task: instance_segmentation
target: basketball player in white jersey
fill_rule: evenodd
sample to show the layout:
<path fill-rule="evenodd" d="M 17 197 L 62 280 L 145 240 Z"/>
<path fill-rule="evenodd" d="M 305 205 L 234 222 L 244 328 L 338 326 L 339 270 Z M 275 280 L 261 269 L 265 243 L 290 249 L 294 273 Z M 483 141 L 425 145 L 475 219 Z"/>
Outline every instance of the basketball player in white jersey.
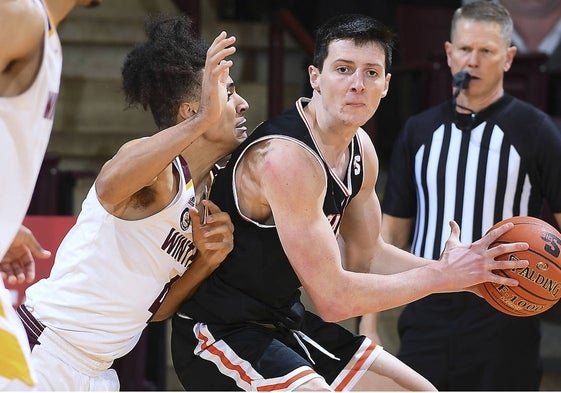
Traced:
<path fill-rule="evenodd" d="M 51 254 L 39 245 L 29 230 L 21 225 L 29 204 L 51 132 L 56 101 L 58 95 L 62 64 L 61 46 L 56 30 L 57 25 L 77 4 L 88 6 L 95 2 L 90 0 L 0 0 L 0 172 L 0 189 L 0 270 L 3 279 L 11 283 L 34 280 L 34 257 L 46 258 Z M 22 326 L 12 308 L 10 296 L 2 281 L 0 285 L 0 389 L 23 389 L 32 387 L 35 382 L 27 360 L 29 349 Z"/>
<path fill-rule="evenodd" d="M 187 17 L 160 17 L 148 21 L 146 26 L 147 40 L 133 49 L 127 56 L 122 70 L 123 88 L 128 104 L 149 108 L 160 132 L 128 142 L 104 165 L 84 202 L 76 224 L 61 243 L 49 278 L 41 280 L 26 290 L 26 303 L 17 310 L 26 327 L 32 350 L 31 357 L 40 390 L 118 390 L 120 384 L 111 363 L 132 350 L 148 322 L 163 319 L 173 314 L 180 300 L 192 293 L 205 278 L 218 266 L 233 247 L 233 227 L 228 215 L 211 202 L 203 200 L 210 185 L 210 174 L 215 164 L 226 156 L 247 137 L 244 114 L 249 105 L 237 92 L 228 72 L 233 62 L 225 59 L 235 52 L 234 39 L 222 31 L 209 48 L 193 37 Z"/>

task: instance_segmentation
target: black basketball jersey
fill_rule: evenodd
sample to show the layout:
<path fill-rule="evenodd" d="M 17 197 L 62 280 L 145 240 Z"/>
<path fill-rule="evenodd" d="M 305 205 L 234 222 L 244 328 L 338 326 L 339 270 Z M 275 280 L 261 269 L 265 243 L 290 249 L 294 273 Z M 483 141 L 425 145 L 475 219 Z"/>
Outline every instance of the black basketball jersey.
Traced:
<path fill-rule="evenodd" d="M 461 226 L 461 242 L 468 243 L 477 240 L 494 224 L 504 218 L 520 215 L 539 216 L 543 200 L 547 200 L 554 212 L 561 212 L 561 132 L 549 116 L 528 104 L 509 95 L 505 94 L 502 98 L 484 110 L 473 116 L 455 114 L 450 100 L 410 118 L 394 147 L 387 185 L 382 203 L 383 212 L 398 217 L 417 217 L 412 248 L 414 254 L 432 259 L 438 258 L 449 235 L 449 220 L 454 219 Z"/>
<path fill-rule="evenodd" d="M 305 309 L 299 300 L 301 284 L 284 251 L 274 225 L 263 225 L 241 215 L 237 205 L 234 181 L 235 168 L 246 150 L 255 143 L 272 138 L 285 138 L 295 141 L 314 154 L 324 166 L 327 177 L 327 190 L 323 207 L 324 212 L 336 235 L 345 207 L 360 189 L 363 181 L 362 151 L 359 139 L 356 134 L 349 146 L 350 157 L 345 179 L 340 179 L 330 171 L 316 145 L 303 116 L 303 108 L 307 103 L 307 99 L 300 99 L 293 107 L 280 115 L 260 124 L 248 138 L 232 155 L 228 163 L 215 177 L 210 196 L 212 201 L 229 214 L 234 224 L 234 249 L 208 279 L 204 281 L 194 296 L 180 307 L 180 311 L 197 321 L 229 325 L 251 321 L 266 323 L 282 324 L 290 328 L 297 328 Z"/>

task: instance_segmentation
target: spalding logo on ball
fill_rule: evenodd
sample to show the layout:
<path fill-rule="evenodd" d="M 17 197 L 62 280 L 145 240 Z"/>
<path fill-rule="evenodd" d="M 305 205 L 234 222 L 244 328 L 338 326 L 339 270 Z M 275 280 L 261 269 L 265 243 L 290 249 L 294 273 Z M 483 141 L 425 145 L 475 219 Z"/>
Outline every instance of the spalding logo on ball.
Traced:
<path fill-rule="evenodd" d="M 515 259 L 529 261 L 529 267 L 523 268 L 493 271 L 495 273 L 503 276 L 517 279 L 519 283 L 518 287 L 513 287 L 487 282 L 478 285 L 482 295 L 491 306 L 504 313 L 515 316 L 532 316 L 543 312 L 555 305 L 561 296 L 561 235 L 554 227 L 542 220 L 533 217 L 517 216 L 502 221 L 494 225 L 490 230 L 494 229 L 508 222 L 514 223 L 515 227 L 497 239 L 490 247 L 505 243 L 524 242 L 529 244 L 528 250 L 505 254 L 494 258 L 498 260 Z"/>

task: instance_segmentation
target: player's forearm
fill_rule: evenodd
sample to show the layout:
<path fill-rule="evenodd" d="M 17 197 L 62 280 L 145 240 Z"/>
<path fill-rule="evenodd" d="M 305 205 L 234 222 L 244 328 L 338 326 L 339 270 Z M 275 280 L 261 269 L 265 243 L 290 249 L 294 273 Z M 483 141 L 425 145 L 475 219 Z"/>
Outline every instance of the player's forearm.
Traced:
<path fill-rule="evenodd" d="M 123 146 L 116 155 L 103 166 L 96 180 L 96 190 L 99 198 L 107 204 L 117 204 L 130 197 L 141 189 L 154 183 L 155 180 L 176 157 L 207 129 L 207 125 L 205 121 L 193 116 L 187 120 L 147 138 L 138 139 Z"/>
<path fill-rule="evenodd" d="M 336 322 L 350 318 L 391 309 L 415 301 L 432 293 L 445 291 L 450 286 L 445 275 L 441 274 L 439 267 L 440 262 L 435 262 L 428 265 L 394 274 L 377 274 L 344 272 L 337 281 L 336 285 L 322 291 L 316 291 L 306 288 L 320 316 L 327 321 Z"/>
<path fill-rule="evenodd" d="M 371 258 L 370 271 L 371 273 L 384 274 L 393 274 L 420 267 L 432 262 L 431 261 L 414 255 L 409 252 L 380 240 L 380 244 L 376 251 L 375 255 Z"/>
<path fill-rule="evenodd" d="M 182 302 L 192 297 L 203 281 L 214 271 L 217 266 L 210 266 L 204 262 L 204 261 L 199 253 L 198 256 L 189 267 L 187 271 L 178 279 L 174 282 L 164 300 L 152 319 L 152 321 L 159 321 L 164 320 L 172 316 L 177 310 Z"/>
<path fill-rule="evenodd" d="M 519 282 L 515 279 L 497 273 L 500 269 L 507 270 L 528 267 L 528 261 L 515 259 L 497 260 L 497 257 L 511 252 L 522 251 L 528 249 L 528 244 L 522 242 L 506 243 L 493 247 L 489 247 L 497 238 L 512 228 L 512 223 L 492 230 L 479 240 L 468 245 L 459 242 L 459 227 L 455 222 L 451 222 L 452 234 L 446 243 L 446 247 L 439 261 L 420 261 L 421 266 L 395 274 L 365 274 L 333 270 L 332 276 L 327 279 L 319 278 L 314 283 L 331 283 L 323 292 L 330 295 L 323 295 L 317 284 L 307 292 L 313 294 L 312 299 L 322 318 L 331 321 L 337 321 L 355 316 L 384 310 L 412 302 L 433 293 L 448 292 L 467 290 L 482 282 L 493 282 L 500 285 L 515 286 Z M 405 261 L 413 261 L 417 258 L 407 253 L 401 254 Z M 387 250 L 393 251 L 389 246 Z"/>

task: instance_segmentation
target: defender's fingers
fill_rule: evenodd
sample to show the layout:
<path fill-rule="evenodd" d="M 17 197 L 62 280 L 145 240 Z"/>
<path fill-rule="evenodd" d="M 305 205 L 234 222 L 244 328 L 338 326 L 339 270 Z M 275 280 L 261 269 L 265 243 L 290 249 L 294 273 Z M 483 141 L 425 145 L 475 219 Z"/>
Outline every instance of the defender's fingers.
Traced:
<path fill-rule="evenodd" d="M 233 249 L 233 241 L 227 240 L 223 240 L 225 241 L 213 242 L 205 242 L 204 247 L 205 250 L 212 251 L 217 251 L 221 250 L 223 251 L 225 250 L 229 252 Z"/>
<path fill-rule="evenodd" d="M 27 266 L 26 265 L 25 281 L 28 283 L 30 283 L 34 281 L 35 279 L 35 265 L 36 264 L 32 263 Z"/>
<path fill-rule="evenodd" d="M 2 267 L 1 275 L 3 280 L 12 285 L 17 283 L 17 278 L 10 263 L 4 263 Z"/>
<path fill-rule="evenodd" d="M 209 199 L 205 199 L 202 201 L 203 205 L 207 207 L 209 211 L 209 214 L 213 214 L 220 213 L 221 211 L 220 207 L 213 202 Z"/>
<path fill-rule="evenodd" d="M 213 228 L 223 228 L 224 231 L 233 232 L 234 230 L 234 226 L 232 222 L 228 213 L 223 212 L 219 212 L 211 215 L 208 215 L 206 221 L 207 225 L 207 229 L 210 230 Z"/>
<path fill-rule="evenodd" d="M 215 38 L 210 46 L 210 48 L 217 47 L 222 47 L 222 48 L 232 44 L 236 41 L 236 37 L 234 36 L 228 36 L 227 32 L 223 31 L 222 30 Z"/>
<path fill-rule="evenodd" d="M 11 268 L 11 273 L 8 273 L 8 282 L 12 284 L 17 283 L 19 284 L 24 282 L 26 277 L 24 272 L 22 268 L 19 263 L 11 263 L 10 265 L 12 269 Z"/>
<path fill-rule="evenodd" d="M 51 252 L 43 248 L 42 246 L 34 236 L 32 233 L 30 233 L 28 239 L 27 245 L 29 249 L 29 250 L 33 256 L 43 259 L 49 258 L 51 256 Z"/>
<path fill-rule="evenodd" d="M 224 49 L 219 52 L 213 54 L 209 54 L 207 62 L 205 65 L 205 69 L 210 70 L 214 73 L 219 73 L 225 68 L 230 68 L 234 63 L 230 60 L 226 60 L 227 57 L 233 55 L 236 51 L 236 47 L 232 46 Z M 227 62 L 224 65 L 223 62 Z"/>
<path fill-rule="evenodd" d="M 198 230 L 201 228 L 202 224 L 202 217 L 197 208 L 193 207 L 189 207 L 189 214 L 191 221 L 192 226 Z"/>
<path fill-rule="evenodd" d="M 207 64 L 216 64 L 219 62 L 216 56 L 223 58 L 230 55 L 234 53 L 236 48 L 232 46 L 236 41 L 236 37 L 234 36 L 227 37 L 226 33 L 222 31 L 215 39 L 207 51 Z"/>
<path fill-rule="evenodd" d="M 204 237 L 209 238 L 215 236 L 219 236 L 225 239 L 229 239 L 233 238 L 233 226 L 225 223 L 219 223 L 219 224 L 212 222 L 207 222 L 203 232 Z"/>

